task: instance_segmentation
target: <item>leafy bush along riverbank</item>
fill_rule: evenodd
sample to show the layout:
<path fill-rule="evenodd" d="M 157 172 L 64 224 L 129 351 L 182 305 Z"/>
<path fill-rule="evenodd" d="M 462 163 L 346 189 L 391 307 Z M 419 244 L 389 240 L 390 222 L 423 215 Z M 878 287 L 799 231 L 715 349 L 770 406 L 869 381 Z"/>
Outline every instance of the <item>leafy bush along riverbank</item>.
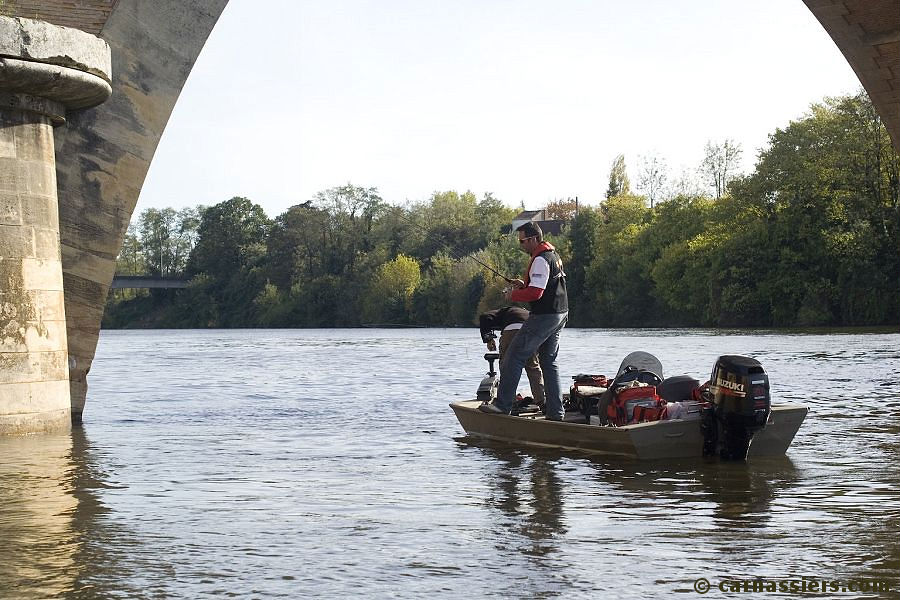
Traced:
<path fill-rule="evenodd" d="M 759 327 L 886 325 L 900 323 L 900 202 L 900 161 L 868 98 L 862 94 L 815 104 L 807 115 L 772 133 L 751 174 L 729 179 L 710 162 L 711 187 L 719 197 L 681 192 L 660 203 L 630 192 L 624 163 L 614 165 L 607 198 L 597 206 L 578 208 L 564 200 L 546 207 L 553 217 L 570 220 L 567 228 L 555 240 L 567 267 L 573 326 L 736 326 Z M 381 323 L 471 326 L 478 312 L 501 304 L 503 282 L 463 255 L 471 254 L 505 274 L 521 274 L 526 261 L 513 237 L 498 234 L 517 212 L 489 194 L 479 200 L 472 193 L 436 192 L 428 201 L 399 208 L 383 201 L 375 189 L 348 185 L 328 190 L 272 219 L 247 198 L 234 198 L 203 210 L 147 210 L 129 232 L 119 260 L 119 273 L 193 277 L 188 289 L 176 291 L 110 293 L 104 327 L 326 327 Z"/>

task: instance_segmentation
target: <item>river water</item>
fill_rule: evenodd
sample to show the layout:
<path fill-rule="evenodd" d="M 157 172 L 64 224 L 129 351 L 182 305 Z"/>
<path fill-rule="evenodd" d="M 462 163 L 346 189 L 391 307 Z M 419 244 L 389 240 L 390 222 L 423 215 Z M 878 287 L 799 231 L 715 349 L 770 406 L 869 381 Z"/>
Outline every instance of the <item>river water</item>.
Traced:
<path fill-rule="evenodd" d="M 481 442 L 466 438 L 447 403 L 472 397 L 486 366 L 476 329 L 103 331 L 93 368 L 84 426 L 71 434 L 0 438 L 0 598 L 364 597 L 369 598 L 655 598 L 679 591 L 695 597 L 695 580 L 705 577 L 714 587 L 707 597 L 728 597 L 716 585 L 739 578 L 887 581 L 891 593 L 833 593 L 829 597 L 896 597 L 900 590 L 900 478 L 898 472 L 900 417 L 900 333 L 803 333 L 690 330 L 565 330 L 560 355 L 562 373 L 611 373 L 630 350 L 650 350 L 662 360 L 666 375 L 687 373 L 705 381 L 718 354 L 744 354 L 759 358 L 770 377 L 774 401 L 806 402 L 811 410 L 786 457 L 731 464 L 699 460 L 642 462 Z"/>

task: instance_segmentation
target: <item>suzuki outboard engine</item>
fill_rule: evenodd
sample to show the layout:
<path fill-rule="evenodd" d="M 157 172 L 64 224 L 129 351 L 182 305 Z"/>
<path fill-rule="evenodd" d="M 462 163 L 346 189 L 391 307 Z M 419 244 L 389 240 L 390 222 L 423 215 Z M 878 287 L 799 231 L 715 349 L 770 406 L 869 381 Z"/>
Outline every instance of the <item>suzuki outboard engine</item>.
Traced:
<path fill-rule="evenodd" d="M 701 427 L 704 438 L 704 455 L 714 455 L 718 452 L 724 460 L 745 460 L 754 434 L 766 426 L 771 410 L 771 404 L 768 378 L 760 363 L 753 358 L 731 355 L 719 356 L 713 368 L 705 400 L 709 403 L 702 412 Z"/>
<path fill-rule="evenodd" d="M 495 352 L 489 352 L 484 355 L 485 360 L 489 362 L 489 369 L 486 375 L 479 384 L 476 395 L 477 400 L 486 403 L 493 402 L 497 396 L 499 381 L 498 373 L 494 370 L 494 361 L 499 359 L 499 353 Z"/>

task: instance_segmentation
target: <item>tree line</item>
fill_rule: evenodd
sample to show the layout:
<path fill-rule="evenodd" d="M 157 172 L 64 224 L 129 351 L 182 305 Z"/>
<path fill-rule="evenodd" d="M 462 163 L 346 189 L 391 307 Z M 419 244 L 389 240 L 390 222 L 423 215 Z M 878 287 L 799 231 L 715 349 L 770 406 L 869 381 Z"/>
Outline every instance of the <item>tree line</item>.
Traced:
<path fill-rule="evenodd" d="M 555 200 L 545 207 L 549 216 L 569 222 L 562 234 L 549 240 L 560 250 L 568 276 L 572 325 L 588 327 L 663 326 L 765 327 L 894 325 L 900 322 L 900 204 L 900 160 L 869 98 L 863 93 L 815 103 L 807 114 L 771 134 L 750 175 L 736 173 L 741 148 L 729 140 L 708 146 L 700 171 L 707 189 L 685 179 L 669 184 L 663 160 L 643 156 L 638 171 L 638 193 L 632 192 L 623 156 L 613 162 L 605 199 L 596 206 L 578 206 L 570 200 Z M 376 189 L 347 185 L 329 189 L 271 219 L 250 199 L 236 197 L 208 208 L 145 210 L 129 229 L 118 263 L 119 273 L 191 277 L 187 290 L 111 294 L 104 322 L 107 327 L 337 327 L 376 324 L 471 326 L 479 312 L 502 305 L 503 281 L 466 256 L 471 255 L 502 273 L 520 276 L 527 262 L 513 235 L 500 234 L 518 212 L 490 194 L 436 192 L 426 201 L 399 206 L 384 202 Z"/>

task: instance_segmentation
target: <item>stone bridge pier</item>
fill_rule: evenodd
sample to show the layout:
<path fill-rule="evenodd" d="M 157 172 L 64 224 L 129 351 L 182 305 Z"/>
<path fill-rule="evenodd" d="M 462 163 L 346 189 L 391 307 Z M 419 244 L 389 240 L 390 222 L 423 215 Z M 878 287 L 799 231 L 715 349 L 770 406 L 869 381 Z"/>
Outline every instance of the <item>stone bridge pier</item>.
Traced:
<path fill-rule="evenodd" d="M 93 107 L 105 101 L 111 94 L 111 54 L 106 42 L 88 33 L 35 20 L 0 16 L 0 435 L 71 428 L 70 383 L 59 225 L 55 152 L 53 128 L 65 125 L 67 111 Z"/>

